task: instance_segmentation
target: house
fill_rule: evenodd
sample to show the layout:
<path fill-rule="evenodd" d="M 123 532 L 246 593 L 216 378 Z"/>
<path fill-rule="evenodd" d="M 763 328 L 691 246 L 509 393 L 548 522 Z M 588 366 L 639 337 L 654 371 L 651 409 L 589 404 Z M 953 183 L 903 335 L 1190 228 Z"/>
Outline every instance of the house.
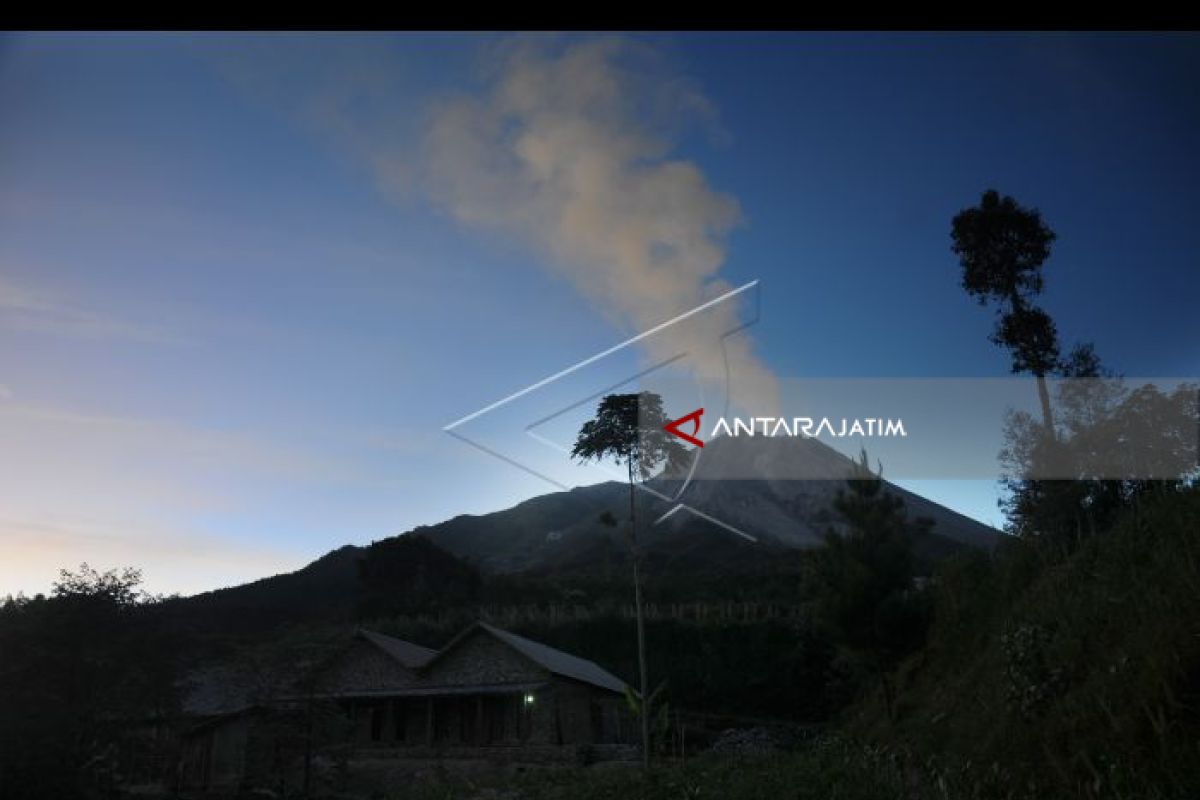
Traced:
<path fill-rule="evenodd" d="M 623 741 L 624 682 L 594 663 L 479 621 L 459 634 L 438 652 L 374 632 L 359 630 L 356 644 L 328 672 L 321 695 L 338 699 L 355 725 L 356 743 L 432 748 L 458 748 L 616 744 Z"/>
<path fill-rule="evenodd" d="M 359 629 L 346 648 L 267 693 L 225 673 L 197 682 L 189 703 L 196 723 L 185 738 L 179 788 L 186 791 L 230 792 L 250 785 L 280 788 L 284 782 L 299 786 L 311 780 L 312 764 L 337 756 L 352 770 L 355 759 L 482 759 L 503 762 L 573 762 L 627 756 L 638 734 L 624 698 L 625 683 L 593 662 L 478 621 L 437 651 L 373 631 Z"/>

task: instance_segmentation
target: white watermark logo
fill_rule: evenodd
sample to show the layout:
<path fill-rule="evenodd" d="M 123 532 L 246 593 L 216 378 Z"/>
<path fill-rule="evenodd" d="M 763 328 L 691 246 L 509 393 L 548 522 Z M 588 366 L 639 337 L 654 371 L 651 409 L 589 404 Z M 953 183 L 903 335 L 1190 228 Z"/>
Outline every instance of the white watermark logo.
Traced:
<path fill-rule="evenodd" d="M 881 418 L 836 418 L 822 417 L 818 419 L 807 417 L 734 417 L 731 422 L 724 417 L 719 417 L 713 427 L 709 439 L 720 435 L 733 436 L 782 436 L 816 438 L 823 436 L 833 438 L 860 437 L 864 438 L 887 437 L 907 437 L 903 419 Z"/>

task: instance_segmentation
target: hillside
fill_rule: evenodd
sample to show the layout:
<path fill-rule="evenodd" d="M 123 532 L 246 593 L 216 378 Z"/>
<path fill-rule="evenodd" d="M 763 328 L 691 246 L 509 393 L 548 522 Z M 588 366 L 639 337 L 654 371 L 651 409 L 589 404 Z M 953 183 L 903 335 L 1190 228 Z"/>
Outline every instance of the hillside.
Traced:
<path fill-rule="evenodd" d="M 296 571 L 171 602 L 172 612 L 193 629 L 253 634 L 289 624 L 344 621 L 373 616 L 467 607 L 482 599 L 495 603 L 512 602 L 515 596 L 534 603 L 561 594 L 563 582 L 611 593 L 626 586 L 629 553 L 623 526 L 605 526 L 600 517 L 607 511 L 620 521 L 627 516 L 628 490 L 625 484 L 610 482 L 535 497 L 507 509 L 483 515 L 463 515 L 364 546 L 345 545 Z M 752 448 L 740 443 L 715 441 L 705 456 L 766 458 L 763 470 L 780 469 L 771 460 L 805 458 L 830 474 L 830 480 L 781 481 L 763 480 L 716 481 L 706 479 L 701 471 L 682 499 L 758 537 L 753 543 L 688 513 L 676 513 L 659 525 L 647 525 L 640 530 L 648 575 L 658 578 L 653 589 L 677 601 L 726 579 L 759 586 L 759 593 L 769 591 L 762 578 L 777 574 L 787 554 L 818 545 L 824 532 L 840 525 L 831 503 L 844 482 L 834 478 L 846 460 L 815 441 L 761 440 Z M 910 516 L 930 518 L 933 530 L 916 541 L 917 554 L 929 570 L 936 561 L 965 548 L 990 550 L 1001 537 L 995 530 L 889 483 L 888 490 L 903 498 Z M 640 519 L 653 521 L 673 506 L 638 491 Z M 479 577 L 492 576 L 487 597 L 479 596 Z M 746 593 L 724 582 L 721 592 Z"/>
<path fill-rule="evenodd" d="M 1111 526 L 1070 551 L 1022 538 L 1008 541 L 995 558 L 963 557 L 944 562 L 934 582 L 935 620 L 927 646 L 898 670 L 896 719 L 889 720 L 878 696 L 867 697 L 850 716 L 850 729 L 897 752 L 923 753 L 926 778 L 952 796 L 1195 798 L 1200 775 L 1200 637 L 1195 620 L 1200 619 L 1200 485 L 1189 490 L 1150 492 Z M 1024 787 L 1027 794 L 1011 795 L 1012 787 Z"/>
<path fill-rule="evenodd" d="M 813 438 L 716 439 L 705 447 L 700 466 L 679 500 L 758 539 L 753 546 L 728 531 L 686 511 L 674 514 L 661 524 L 643 526 L 638 534 L 652 557 L 681 558 L 691 568 L 745 568 L 774 557 L 779 549 L 803 549 L 818 546 L 825 532 L 840 525 L 831 503 L 843 484 L 851 461 Z M 502 573 L 577 570 L 586 565 L 606 564 L 611 558 L 623 559 L 626 549 L 623 530 L 602 525 L 598 517 L 607 510 L 618 519 L 627 518 L 627 486 L 619 483 L 608 483 L 535 497 L 510 509 L 481 516 L 459 516 L 441 524 L 414 529 L 448 551 L 479 566 L 483 571 Z M 994 529 L 888 482 L 887 490 L 904 500 L 910 516 L 930 519 L 934 536 L 919 546 L 927 555 L 938 556 L 967 546 L 991 550 L 1002 537 Z M 675 506 L 646 492 L 637 493 L 641 520 L 656 520 Z M 676 481 L 655 481 L 653 487 L 672 497 L 679 486 Z M 713 477 L 728 474 L 765 476 L 759 479 L 730 480 Z M 806 480 L 776 480 L 770 475 L 814 475 Z"/>

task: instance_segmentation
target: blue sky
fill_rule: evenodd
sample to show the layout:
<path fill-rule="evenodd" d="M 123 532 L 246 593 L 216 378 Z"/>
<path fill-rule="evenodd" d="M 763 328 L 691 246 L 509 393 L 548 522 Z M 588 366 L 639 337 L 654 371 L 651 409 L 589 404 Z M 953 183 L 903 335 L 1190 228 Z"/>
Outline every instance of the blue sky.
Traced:
<path fill-rule="evenodd" d="M 509 188 L 505 126 L 550 122 L 572 134 L 540 141 L 549 186 L 572 190 L 558 175 L 596 140 L 620 156 L 579 162 L 622 171 L 612 187 L 645 187 L 647 208 L 661 210 L 660 189 L 691 187 L 666 204 L 691 220 L 680 228 L 681 253 L 710 264 L 699 282 L 763 280 L 762 319 L 752 335 L 755 358 L 778 376 L 988 376 L 1006 373 L 1007 357 L 986 340 L 993 318 L 962 295 L 948 241 L 949 218 L 991 185 L 1039 208 L 1058 235 L 1043 301 L 1066 341 L 1093 340 L 1104 359 L 1128 375 L 1200 375 L 1197 185 L 1200 181 L 1200 38 L 1184 35 L 665 35 L 629 38 L 606 50 L 590 38 L 439 36 L 185 36 L 88 34 L 10 36 L 0 41 L 0 593 L 45 590 L 59 566 L 140 564 L 152 590 L 192 592 L 295 568 L 341 543 L 363 543 L 457 514 L 493 511 L 548 487 L 443 435 L 445 423 L 627 337 L 653 314 L 592 267 L 619 252 L 565 224 L 542 230 L 558 196 L 525 173 Z M 567 67 L 635 60 L 616 99 L 591 86 L 624 115 L 613 125 L 571 96 Z M 935 499 L 998 523 L 990 485 L 927 485 Z M 533 96 L 503 93 L 523 64 Z M 466 122 L 478 139 L 446 141 L 446 123 Z M 641 235 L 627 216 L 603 230 Z M 661 297 L 664 310 L 689 298 Z"/>

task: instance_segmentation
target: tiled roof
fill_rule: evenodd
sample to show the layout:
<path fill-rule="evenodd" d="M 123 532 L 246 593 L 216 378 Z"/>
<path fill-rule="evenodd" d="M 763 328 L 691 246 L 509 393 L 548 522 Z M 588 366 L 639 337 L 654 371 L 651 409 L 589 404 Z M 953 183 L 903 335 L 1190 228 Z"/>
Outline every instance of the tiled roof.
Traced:
<path fill-rule="evenodd" d="M 625 683 L 595 663 L 517 635 L 481 621 L 477 626 L 510 646 L 551 672 L 556 674 L 617 692 L 624 692 Z"/>
<path fill-rule="evenodd" d="M 359 629 L 356 635 L 380 649 L 407 669 L 419 673 L 433 660 L 452 650 L 474 631 L 481 631 L 493 637 L 551 673 L 619 693 L 624 691 L 625 683 L 595 663 L 509 632 L 484 622 L 478 622 L 461 632 L 440 652 L 374 631 Z M 295 695 L 294 683 L 304 668 L 298 668 L 296 673 L 277 677 L 270 688 L 264 685 L 267 677 L 249 668 L 226 666 L 194 671 L 184 683 L 184 711 L 195 716 L 213 716 L 241 712 L 259 703 L 278 704 Z M 351 692 L 354 696 L 371 694 L 408 696 L 471 693 L 507 692 L 536 688 L 539 684 L 519 685 L 513 684 L 448 687 L 426 686 L 419 679 L 413 686 L 371 693 Z"/>
<path fill-rule="evenodd" d="M 378 647 L 406 667 L 414 670 L 423 666 L 437 654 L 437 652 L 410 642 L 365 629 L 359 629 L 358 634 L 365 639 Z"/>

